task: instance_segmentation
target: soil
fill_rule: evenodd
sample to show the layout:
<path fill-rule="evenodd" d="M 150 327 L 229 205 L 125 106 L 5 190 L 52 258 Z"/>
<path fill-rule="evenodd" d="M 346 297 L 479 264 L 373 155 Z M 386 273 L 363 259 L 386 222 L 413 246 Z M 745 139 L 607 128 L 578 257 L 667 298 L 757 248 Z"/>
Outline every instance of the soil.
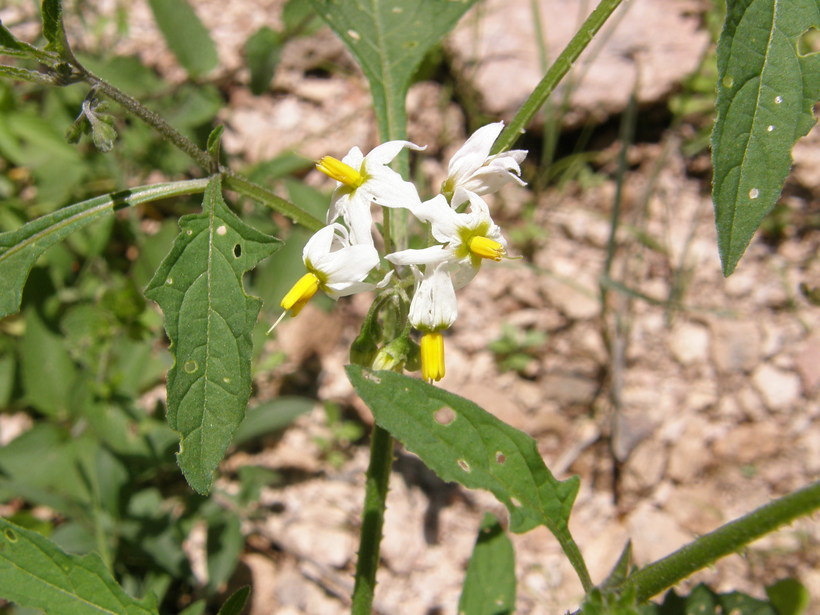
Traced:
<path fill-rule="evenodd" d="M 820 287 L 819 132 L 815 129 L 795 150 L 796 165 L 781 198 L 778 217 L 756 236 L 733 276 L 722 277 L 711 206 L 708 150 L 693 146 L 707 128 L 696 116 L 673 125 L 668 103 L 711 45 L 702 17 L 708 2 L 641 0 L 618 21 L 594 59 L 589 88 L 578 68 L 558 153 L 569 154 L 586 131 L 587 164 L 558 183 L 533 175 L 544 131 L 536 124 L 522 141 L 531 151 L 526 188 L 508 187 L 491 201 L 493 215 L 523 258 L 483 267 L 476 279 L 459 293 L 459 318 L 446 339 L 447 375 L 438 385 L 473 400 L 535 439 L 546 463 L 558 478 L 579 474 L 582 483 L 570 525 L 597 583 L 604 578 L 630 539 L 636 564 L 643 565 L 776 497 L 815 481 L 820 473 L 820 309 L 803 290 Z M 372 419 L 344 377 L 347 350 L 368 307 L 368 295 L 340 301 L 330 313 L 309 305 L 297 319 L 283 323 L 265 351 L 287 353 L 288 360 L 265 378 L 259 394 L 269 396 L 309 373 L 304 389 L 317 391 L 317 406 L 261 452 L 234 454 L 225 461 L 220 487 L 233 489 L 233 472 L 243 463 L 290 470 L 300 480 L 263 490 L 259 519 L 247 522 L 248 546 L 238 578 L 253 581 L 252 615 L 346 612 L 350 595 L 368 450 L 366 439 L 338 446 L 342 461 L 333 465 L 319 439 L 333 436 L 320 400 L 340 404 L 347 419 L 368 425 Z M 326 29 L 288 42 L 269 92 L 251 96 L 240 49 L 246 36 L 262 25 L 279 28 L 281 0 L 227 3 L 203 0 L 195 6 L 220 47 L 219 79 L 228 80 L 224 146 L 238 161 L 256 162 L 290 149 L 309 157 L 344 154 L 354 144 L 366 151 L 378 143 L 367 85 L 340 42 Z M 506 520 L 506 511 L 491 495 L 444 483 L 399 446 L 391 482 L 375 611 L 408 614 L 455 613 L 463 576 L 481 518 L 488 511 Z M 491 120 L 511 118 L 538 73 L 531 28 L 506 28 L 499 34 L 498 2 L 487 2 L 470 13 L 445 43 L 446 70 L 455 95 L 437 81 L 418 82 L 409 93 L 410 139 L 429 146 L 418 174 L 436 187 L 445 173 L 447 159 L 469 134 L 462 96 L 469 95 Z M 740 590 L 763 599 L 765 585 L 787 576 L 797 577 L 813 596 L 808 614 L 820 614 L 820 524 L 806 517 L 689 578 L 681 590 L 703 581 L 718 591 Z M 553 615 L 576 609 L 584 592 L 554 538 L 542 528 L 513 537 L 518 575 L 518 612 Z M 184 77 L 152 23 L 146 3 L 131 2 L 129 36 L 110 41 L 120 53 L 137 53 L 173 81 Z M 617 130 L 631 92 L 638 92 L 637 137 L 627 150 L 616 251 L 608 264 L 607 253 L 620 147 Z M 569 12 L 562 0 L 540 0 L 552 58 L 574 26 L 546 19 Z M 534 342 L 505 353 L 489 348 L 500 337 L 527 333 Z M 313 170 L 304 180 L 329 191 L 331 182 Z M 529 2 L 506 17 L 526 22 Z M 517 368 L 505 371 L 517 351 Z M 112 4 L 99 0 L 101 16 Z M 319 72 L 330 61 L 336 70 Z"/>

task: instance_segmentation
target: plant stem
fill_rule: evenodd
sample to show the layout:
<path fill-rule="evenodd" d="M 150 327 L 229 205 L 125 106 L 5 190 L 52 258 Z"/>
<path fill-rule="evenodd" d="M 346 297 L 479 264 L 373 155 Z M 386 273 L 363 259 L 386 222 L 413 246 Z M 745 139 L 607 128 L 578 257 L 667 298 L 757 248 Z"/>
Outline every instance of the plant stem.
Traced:
<path fill-rule="evenodd" d="M 222 168 L 224 186 L 241 194 L 257 201 L 288 217 L 295 222 L 314 232 L 325 226 L 324 222 L 286 200 L 278 196 L 268 189 L 228 169 Z"/>
<path fill-rule="evenodd" d="M 380 555 L 380 548 L 390 473 L 393 459 L 393 438 L 386 430 L 374 424 L 371 440 L 370 460 L 366 476 L 366 487 L 359 547 L 351 611 L 353 615 L 371 615 Z"/>
<path fill-rule="evenodd" d="M 729 523 L 683 547 L 670 555 L 639 570 L 630 576 L 620 585 L 619 589 L 635 588 L 638 602 L 643 602 L 724 556 L 737 551 L 747 544 L 802 516 L 806 516 L 820 509 L 820 480 L 804 488 L 777 499 L 734 521 Z"/>
<path fill-rule="evenodd" d="M 496 153 L 509 149 L 529 122 L 535 115 L 603 25 L 614 11 L 620 4 L 622 0 L 601 0 L 598 5 L 550 67 L 543 78 L 496 141 L 491 153 Z"/>

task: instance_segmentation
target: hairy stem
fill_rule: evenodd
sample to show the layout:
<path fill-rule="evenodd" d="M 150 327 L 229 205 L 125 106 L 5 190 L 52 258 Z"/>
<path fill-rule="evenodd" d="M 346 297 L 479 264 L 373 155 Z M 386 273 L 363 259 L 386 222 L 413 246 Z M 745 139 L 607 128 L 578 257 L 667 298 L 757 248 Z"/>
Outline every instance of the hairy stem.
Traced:
<path fill-rule="evenodd" d="M 374 424 L 371 440 L 370 460 L 366 476 L 366 487 L 359 547 L 351 611 L 353 615 L 371 615 L 380 555 L 380 548 L 390 473 L 393 459 L 393 438 L 386 430 Z"/>
<path fill-rule="evenodd" d="M 718 559 L 735 552 L 753 541 L 802 516 L 806 516 L 820 509 L 820 480 L 804 488 L 777 499 L 734 521 L 729 523 L 683 547 L 670 555 L 639 570 L 625 580 L 619 589 L 635 588 L 638 601 L 644 601 L 679 582 L 698 570 L 708 566 Z"/>
<path fill-rule="evenodd" d="M 601 0 L 598 5 L 547 71 L 545 75 L 505 129 L 495 142 L 492 152 L 496 153 L 509 149 L 529 122 L 535 115 L 603 25 L 623 0 Z"/>

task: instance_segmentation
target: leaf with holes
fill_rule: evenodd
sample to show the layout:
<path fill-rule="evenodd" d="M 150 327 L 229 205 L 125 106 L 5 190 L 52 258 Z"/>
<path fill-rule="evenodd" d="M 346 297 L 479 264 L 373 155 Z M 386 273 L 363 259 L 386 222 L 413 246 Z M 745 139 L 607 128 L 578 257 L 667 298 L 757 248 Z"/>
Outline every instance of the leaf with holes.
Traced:
<path fill-rule="evenodd" d="M 416 379 L 392 372 L 367 370 L 350 364 L 346 369 L 356 391 L 372 411 L 376 422 L 399 440 L 444 480 L 457 482 L 469 488 L 490 490 L 510 511 L 510 531 L 521 533 L 543 524 L 555 535 L 585 585 L 589 585 L 589 576 L 579 550 L 568 529 L 568 520 L 579 486 L 577 476 L 559 482 L 549 471 L 537 450 L 535 441 L 526 434 L 508 425 L 470 401 Z"/>
<path fill-rule="evenodd" d="M 48 613 L 64 615 L 155 615 L 159 612 L 153 596 L 138 601 L 128 595 L 115 581 L 97 554 L 79 556 L 65 553 L 55 544 L 39 533 L 19 527 L 0 518 L 0 596 L 21 606 L 39 609 Z"/>
<path fill-rule="evenodd" d="M 359 2 L 340 2 L 336 0 L 311 0 L 315 9 L 343 41 L 356 58 L 369 82 L 381 135 L 400 140 L 406 133 L 405 98 L 412 76 L 425 56 L 452 28 L 461 16 L 474 4 L 476 0 L 366 0 Z"/>
<path fill-rule="evenodd" d="M 167 377 L 168 424 L 180 433 L 181 439 L 177 460 L 189 484 L 199 493 L 209 493 L 215 471 L 244 415 L 251 388 L 251 330 L 257 318 L 261 303 L 259 299 L 245 295 L 242 281 L 244 273 L 278 249 L 281 242 L 248 226 L 229 210 L 221 196 L 221 180 L 215 176 L 206 189 L 202 213 L 184 216 L 180 221 L 180 234 L 146 289 L 146 295 L 157 302 L 165 313 L 165 326 L 176 360 Z"/>
<path fill-rule="evenodd" d="M 718 76 L 717 99 L 717 116 L 712 136 L 712 159 L 714 174 L 712 195 L 715 208 L 719 250 L 725 276 L 732 273 L 764 217 L 776 203 L 790 169 L 792 147 L 815 123 L 812 106 L 820 97 L 820 52 L 802 56 L 798 48 L 799 40 L 809 27 L 820 28 L 820 3 L 816 0 L 734 0 L 729 2 L 724 28 L 717 47 Z"/>

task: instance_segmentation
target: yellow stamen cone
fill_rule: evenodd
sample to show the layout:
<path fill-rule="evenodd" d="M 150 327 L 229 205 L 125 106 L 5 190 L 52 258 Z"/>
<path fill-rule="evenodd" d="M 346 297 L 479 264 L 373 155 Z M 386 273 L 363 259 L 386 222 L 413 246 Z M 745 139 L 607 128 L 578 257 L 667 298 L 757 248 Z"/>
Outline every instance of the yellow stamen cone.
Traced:
<path fill-rule="evenodd" d="M 438 381 L 444 377 L 445 373 L 444 344 L 443 336 L 441 332 L 426 333 L 422 336 L 420 345 L 421 367 L 422 375 L 423 379 L 429 382 Z"/>
<path fill-rule="evenodd" d="M 506 255 L 506 251 L 503 245 L 496 241 L 483 236 L 474 236 L 469 243 L 469 249 L 471 253 L 485 259 L 491 259 L 496 261 L 500 261 Z"/>
<path fill-rule="evenodd" d="M 308 272 L 298 280 L 281 301 L 280 306 L 286 310 L 290 310 L 292 315 L 296 316 L 317 291 L 320 284 L 320 280 L 314 273 Z"/>
<path fill-rule="evenodd" d="M 345 163 L 337 159 L 330 156 L 325 156 L 316 163 L 316 168 L 330 177 L 342 183 L 351 188 L 357 188 L 364 183 L 364 178 L 361 173 Z"/>

